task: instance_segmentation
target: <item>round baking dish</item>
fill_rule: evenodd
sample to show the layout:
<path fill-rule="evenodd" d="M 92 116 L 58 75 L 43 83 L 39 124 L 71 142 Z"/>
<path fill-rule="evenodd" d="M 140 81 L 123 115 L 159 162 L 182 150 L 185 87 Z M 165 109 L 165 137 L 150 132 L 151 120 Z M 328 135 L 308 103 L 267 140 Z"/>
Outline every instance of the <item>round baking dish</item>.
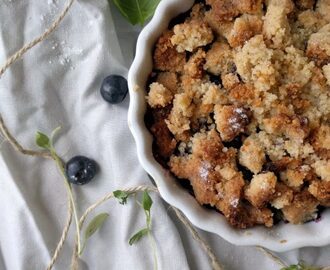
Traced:
<path fill-rule="evenodd" d="M 159 5 L 152 20 L 143 30 L 138 38 L 136 50 L 136 56 L 129 72 L 128 79 L 130 94 L 130 103 L 128 117 L 128 124 L 136 142 L 139 161 L 148 174 L 154 179 L 158 187 L 160 194 L 165 201 L 181 210 L 194 225 L 206 231 L 214 233 L 218 235 L 233 244 L 250 246 L 255 245 L 264 247 L 274 251 L 281 252 L 297 248 L 309 246 L 322 246 L 330 244 L 330 210 L 323 212 L 322 219 L 318 222 L 311 222 L 301 225 L 284 224 L 283 222 L 270 229 L 261 226 L 243 230 L 239 230 L 230 226 L 222 215 L 215 211 L 207 209 L 199 205 L 195 199 L 183 188 L 178 184 L 170 173 L 163 168 L 154 158 L 152 152 L 152 136 L 145 126 L 144 120 L 144 116 L 146 109 L 145 88 L 148 77 L 152 69 L 152 55 L 154 43 L 161 34 L 167 27 L 171 19 L 191 8 L 194 2 L 193 0 L 163 0 Z"/>

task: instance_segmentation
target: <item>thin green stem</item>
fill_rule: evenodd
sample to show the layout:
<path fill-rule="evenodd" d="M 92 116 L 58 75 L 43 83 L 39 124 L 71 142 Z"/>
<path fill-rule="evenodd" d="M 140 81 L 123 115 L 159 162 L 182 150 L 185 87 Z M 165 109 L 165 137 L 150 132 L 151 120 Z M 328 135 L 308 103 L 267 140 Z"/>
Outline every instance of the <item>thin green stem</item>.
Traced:
<path fill-rule="evenodd" d="M 151 248 L 153 253 L 154 265 L 154 269 L 157 270 L 158 270 L 157 250 L 156 243 L 151 231 L 152 227 L 152 223 L 151 218 L 150 211 L 146 211 L 145 209 L 146 221 L 146 223 L 148 231 L 148 236 L 150 243 Z"/>
<path fill-rule="evenodd" d="M 51 155 L 53 158 L 63 177 L 65 186 L 70 199 L 72 205 L 75 222 L 77 237 L 77 253 L 80 254 L 81 254 L 81 245 L 80 230 L 79 221 L 76 208 L 74 199 L 71 186 L 67 179 L 67 178 L 62 160 L 60 158 L 57 154 L 53 146 L 51 146 L 50 151 Z"/>
<path fill-rule="evenodd" d="M 151 227 L 148 227 L 148 236 L 150 243 L 151 248 L 153 253 L 154 265 L 154 269 L 157 270 L 158 270 L 157 252 L 157 249 L 155 240 L 151 232 Z"/>
<path fill-rule="evenodd" d="M 77 254 L 81 255 L 82 254 L 86 246 L 87 241 L 86 238 L 83 242 L 80 253 Z"/>

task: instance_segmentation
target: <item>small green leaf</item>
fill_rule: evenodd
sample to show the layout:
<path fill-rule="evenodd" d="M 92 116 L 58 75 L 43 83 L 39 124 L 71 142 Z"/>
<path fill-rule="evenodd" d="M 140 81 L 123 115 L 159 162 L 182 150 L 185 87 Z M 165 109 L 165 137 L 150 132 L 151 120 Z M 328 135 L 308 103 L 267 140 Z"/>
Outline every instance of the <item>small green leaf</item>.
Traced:
<path fill-rule="evenodd" d="M 35 139 L 36 144 L 40 147 L 45 149 L 49 149 L 50 145 L 50 140 L 48 136 L 38 131 L 36 134 Z"/>
<path fill-rule="evenodd" d="M 117 190 L 113 192 L 114 197 L 118 199 L 119 203 L 124 205 L 125 204 L 127 203 L 127 200 L 130 195 L 129 193 L 124 191 L 118 190 Z"/>
<path fill-rule="evenodd" d="M 56 128 L 52 131 L 52 132 L 50 136 L 50 139 L 52 145 L 53 143 L 54 137 L 56 136 L 61 129 L 61 126 L 60 126 Z"/>
<path fill-rule="evenodd" d="M 299 266 L 297 265 L 291 265 L 291 266 L 284 268 L 280 269 L 283 270 L 299 270 Z"/>
<path fill-rule="evenodd" d="M 144 191 L 142 199 L 142 205 L 144 209 L 144 210 L 149 212 L 151 208 L 153 202 L 147 191 Z"/>
<path fill-rule="evenodd" d="M 87 239 L 91 237 L 97 230 L 101 228 L 103 224 L 106 220 L 108 218 L 109 214 L 105 213 L 102 213 L 93 218 L 93 219 L 88 225 L 85 231 L 85 239 Z"/>
<path fill-rule="evenodd" d="M 320 270 L 323 268 L 312 266 L 308 266 L 310 265 L 305 264 L 305 262 L 301 262 L 298 264 L 299 268 L 297 269 L 302 270 Z"/>
<path fill-rule="evenodd" d="M 304 263 L 305 262 L 300 262 L 299 264 L 295 265 L 291 265 L 285 268 L 280 269 L 282 270 L 321 270 L 321 268 L 317 267 L 309 266 Z"/>
<path fill-rule="evenodd" d="M 80 251 L 79 255 L 81 255 L 86 245 L 87 240 L 99 229 L 100 229 L 108 217 L 110 215 L 106 213 L 102 213 L 94 217 L 88 225 L 85 231 L 84 240 L 81 251 Z"/>
<path fill-rule="evenodd" d="M 148 234 L 149 230 L 148 228 L 143 228 L 145 229 L 142 229 L 132 236 L 129 240 L 129 245 L 132 245 L 137 242 L 144 236 Z"/>
<path fill-rule="evenodd" d="M 160 1 L 161 0 L 113 0 L 113 1 L 115 5 L 123 16 L 132 24 L 135 25 L 139 23 L 142 25 L 154 14 L 156 8 Z"/>

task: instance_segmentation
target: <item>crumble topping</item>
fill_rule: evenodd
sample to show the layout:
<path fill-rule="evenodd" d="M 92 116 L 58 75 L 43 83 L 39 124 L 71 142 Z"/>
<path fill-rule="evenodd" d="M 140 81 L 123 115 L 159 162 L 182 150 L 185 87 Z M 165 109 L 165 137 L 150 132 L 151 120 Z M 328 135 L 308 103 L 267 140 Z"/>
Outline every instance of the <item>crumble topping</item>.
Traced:
<path fill-rule="evenodd" d="M 321 206 L 330 207 L 330 0 L 206 0 L 199 1 L 192 8 L 188 16 L 181 18 L 158 38 L 153 54 L 153 71 L 147 86 L 147 104 L 146 123 L 154 138 L 154 157 L 182 183 L 189 182 L 196 200 L 203 205 L 209 205 L 220 211 L 231 225 L 238 228 L 248 228 L 256 225 L 273 226 L 279 214 L 284 220 L 296 225 L 315 219 Z"/>
<path fill-rule="evenodd" d="M 150 86 L 149 94 L 147 100 L 150 107 L 154 108 L 159 106 L 160 107 L 164 107 L 169 104 L 170 104 L 173 98 L 173 93 L 161 84 L 156 82 L 154 84 L 153 82 Z"/>
<path fill-rule="evenodd" d="M 245 196 L 250 203 L 254 206 L 258 208 L 260 208 L 266 205 L 266 204 L 273 195 L 275 192 L 275 190 L 277 179 L 274 173 L 272 172 L 266 172 L 268 173 L 263 173 L 255 175 L 254 176 L 245 191 Z"/>
<path fill-rule="evenodd" d="M 266 159 L 266 155 L 264 149 L 255 135 L 251 135 L 245 140 L 239 151 L 239 163 L 248 169 L 255 174 L 259 173 L 262 169 L 264 163 L 265 163 Z"/>
<path fill-rule="evenodd" d="M 182 52 L 187 51 L 191 52 L 198 47 L 206 45 L 213 41 L 213 34 L 211 28 L 204 22 L 200 20 L 192 20 L 192 21 L 174 26 L 174 34 L 171 38 L 172 45 L 176 45 L 176 49 L 179 53 Z"/>
<path fill-rule="evenodd" d="M 246 127 L 249 123 L 249 114 L 250 114 L 248 110 L 244 108 L 231 105 L 224 105 L 226 106 L 218 105 L 214 105 L 214 116 L 217 129 L 218 130 L 223 141 L 230 141 L 234 139 L 238 134 L 243 133 Z"/>

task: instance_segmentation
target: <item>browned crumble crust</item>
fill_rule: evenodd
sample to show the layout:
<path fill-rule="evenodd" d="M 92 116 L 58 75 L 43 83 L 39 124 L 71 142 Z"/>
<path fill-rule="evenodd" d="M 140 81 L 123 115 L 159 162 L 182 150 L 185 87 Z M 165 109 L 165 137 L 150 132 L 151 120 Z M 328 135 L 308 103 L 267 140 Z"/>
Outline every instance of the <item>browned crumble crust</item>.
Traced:
<path fill-rule="evenodd" d="M 315 4 L 315 0 L 296 0 L 295 3 L 297 8 L 302 9 L 311 9 L 313 8 Z"/>
<path fill-rule="evenodd" d="M 179 179 L 189 181 L 197 201 L 203 205 L 209 205 L 219 210 L 233 227 L 248 228 L 256 225 L 273 226 L 275 209 L 287 221 L 296 225 L 316 218 L 319 206 L 330 207 L 330 0 L 208 0 L 193 6 L 190 16 L 163 33 L 156 42 L 153 56 L 154 72 L 148 85 L 146 123 L 154 137 L 154 154 L 157 160 Z"/>
<path fill-rule="evenodd" d="M 154 68 L 163 71 L 179 72 L 183 70 L 183 67 L 186 61 L 186 56 L 184 52 L 178 52 L 175 47 L 171 42 L 171 38 L 173 35 L 173 31 L 167 31 L 159 38 L 155 47 L 154 58 Z"/>

